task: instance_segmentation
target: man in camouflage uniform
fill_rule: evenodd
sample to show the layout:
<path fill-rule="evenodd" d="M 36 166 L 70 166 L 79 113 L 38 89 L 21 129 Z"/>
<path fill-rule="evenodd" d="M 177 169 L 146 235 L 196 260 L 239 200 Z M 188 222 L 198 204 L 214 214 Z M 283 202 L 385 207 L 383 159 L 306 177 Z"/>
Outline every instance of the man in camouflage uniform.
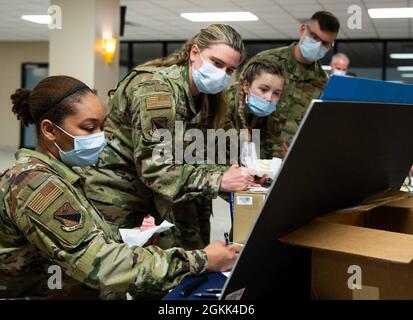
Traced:
<path fill-rule="evenodd" d="M 206 270 L 208 265 L 205 251 L 201 250 L 191 251 L 175 248 L 164 251 L 155 246 L 130 248 L 125 244 L 118 243 L 119 235 L 113 232 L 95 208 L 91 205 L 82 189 L 84 180 L 62 163 L 38 152 L 23 149 L 16 154 L 17 161 L 14 167 L 2 174 L 0 181 L 0 298 L 22 298 L 26 297 L 39 298 L 98 298 L 100 290 L 103 297 L 125 297 L 127 292 L 136 297 L 143 297 L 163 294 L 189 275 L 196 275 Z M 48 273 L 48 268 L 52 265 L 58 265 L 62 270 L 62 290 L 49 290 L 48 279 L 52 274 Z"/>
<path fill-rule="evenodd" d="M 189 86 L 188 64 L 182 66 L 174 65 L 167 67 L 138 67 L 133 70 L 119 84 L 106 106 L 107 118 L 105 126 L 107 145 L 101 154 L 97 167 L 85 169 L 86 185 L 86 193 L 109 222 L 121 227 L 137 227 L 145 215 L 150 214 L 154 216 L 158 223 L 165 219 L 175 224 L 172 232 L 161 237 L 159 245 L 164 248 L 177 246 L 189 249 L 201 248 L 209 243 L 210 229 L 210 216 L 212 212 L 211 200 L 218 195 L 222 177 L 228 166 L 202 164 L 196 165 L 184 163 L 179 165 L 172 163 L 154 164 L 153 151 L 160 144 L 153 136 L 157 129 L 168 129 L 172 136 L 173 153 L 175 153 L 175 140 L 181 133 L 175 131 L 175 121 L 182 121 L 183 133 L 192 128 L 206 130 L 208 126 L 207 114 L 204 110 L 209 102 L 208 95 L 200 94 L 196 99 L 192 96 Z"/>
<path fill-rule="evenodd" d="M 277 111 L 271 115 L 270 126 L 274 133 L 270 144 L 272 149 L 272 156 L 282 158 L 284 157 L 304 115 L 312 99 L 318 99 L 326 86 L 328 78 L 319 61 L 333 45 L 339 29 L 339 23 L 336 17 L 329 12 L 321 11 L 314 14 L 311 18 L 308 24 L 303 24 L 300 29 L 301 35 L 299 43 L 294 42 L 290 46 L 263 51 L 257 56 L 269 56 L 275 58 L 283 70 L 285 77 L 285 83 L 282 97 L 277 106 Z"/>

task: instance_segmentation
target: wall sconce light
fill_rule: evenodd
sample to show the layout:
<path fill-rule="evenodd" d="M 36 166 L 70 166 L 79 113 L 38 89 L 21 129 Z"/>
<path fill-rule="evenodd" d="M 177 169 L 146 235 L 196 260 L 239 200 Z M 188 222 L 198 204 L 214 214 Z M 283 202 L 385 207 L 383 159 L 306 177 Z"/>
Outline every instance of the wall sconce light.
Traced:
<path fill-rule="evenodd" d="M 117 44 L 116 38 L 112 38 L 104 38 L 103 41 L 103 55 L 105 63 L 110 63 L 112 62 L 116 52 L 116 42 Z"/>

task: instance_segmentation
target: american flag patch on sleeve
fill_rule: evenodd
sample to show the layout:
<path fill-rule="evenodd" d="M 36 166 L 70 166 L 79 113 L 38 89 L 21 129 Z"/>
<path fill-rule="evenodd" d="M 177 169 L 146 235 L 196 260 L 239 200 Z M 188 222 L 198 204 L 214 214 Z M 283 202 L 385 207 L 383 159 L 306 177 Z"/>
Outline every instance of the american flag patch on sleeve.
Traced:
<path fill-rule="evenodd" d="M 46 210 L 48 206 L 54 202 L 63 192 L 61 189 L 52 182 L 48 182 L 44 187 L 39 190 L 29 203 L 28 207 L 37 214 L 40 215 Z"/>
<path fill-rule="evenodd" d="M 146 106 L 147 110 L 157 109 L 170 108 L 171 108 L 172 104 L 170 95 L 155 95 L 146 98 Z"/>

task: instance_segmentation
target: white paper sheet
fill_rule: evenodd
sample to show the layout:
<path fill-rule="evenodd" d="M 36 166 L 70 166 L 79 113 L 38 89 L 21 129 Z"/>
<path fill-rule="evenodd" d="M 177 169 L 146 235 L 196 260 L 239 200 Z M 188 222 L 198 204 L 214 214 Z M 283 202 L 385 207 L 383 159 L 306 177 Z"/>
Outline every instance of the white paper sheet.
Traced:
<path fill-rule="evenodd" d="M 142 246 L 156 233 L 160 233 L 168 230 L 175 225 L 165 220 L 161 224 L 151 229 L 143 231 L 136 229 L 132 229 L 120 228 L 119 231 L 123 241 L 130 247 L 133 246 Z"/>
<path fill-rule="evenodd" d="M 244 142 L 243 149 L 242 158 L 241 156 L 242 162 L 246 167 L 255 169 L 257 173 L 257 176 L 261 177 L 266 174 L 272 179 L 274 179 L 276 174 L 277 174 L 282 163 L 282 159 L 274 157 L 271 159 L 258 159 L 255 144 L 252 142 Z"/>
<path fill-rule="evenodd" d="M 258 192 L 256 193 L 268 192 L 269 188 L 261 187 L 249 187 L 248 190 L 250 192 L 254 192 L 252 193 Z"/>

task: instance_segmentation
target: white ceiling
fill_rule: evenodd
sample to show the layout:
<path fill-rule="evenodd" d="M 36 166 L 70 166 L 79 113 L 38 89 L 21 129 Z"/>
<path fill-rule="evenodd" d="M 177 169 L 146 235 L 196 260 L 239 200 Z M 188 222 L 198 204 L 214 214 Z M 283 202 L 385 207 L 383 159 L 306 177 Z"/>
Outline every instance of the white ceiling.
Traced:
<path fill-rule="evenodd" d="M 208 25 L 208 23 L 194 23 L 181 18 L 179 14 L 183 12 L 210 11 L 250 11 L 259 17 L 259 21 L 229 23 L 237 29 L 246 40 L 263 39 L 292 39 L 297 38 L 300 21 L 311 16 L 315 12 L 319 10 L 327 10 L 333 12 L 340 20 L 342 27 L 338 39 L 375 38 L 413 38 L 413 26 L 412 19 L 370 19 L 367 13 L 367 8 L 390 7 L 413 7 L 413 0 L 201 0 L 121 0 L 121 4 L 127 6 L 126 24 L 124 40 L 185 40 L 198 32 L 201 27 Z M 49 0 L 0 0 L 0 41 L 32 41 L 48 39 L 48 29 L 46 25 L 40 25 L 21 20 L 20 16 L 24 14 L 46 14 Z M 347 26 L 348 15 L 347 10 L 350 5 L 358 5 L 363 9 L 362 30 L 349 30 Z"/>

